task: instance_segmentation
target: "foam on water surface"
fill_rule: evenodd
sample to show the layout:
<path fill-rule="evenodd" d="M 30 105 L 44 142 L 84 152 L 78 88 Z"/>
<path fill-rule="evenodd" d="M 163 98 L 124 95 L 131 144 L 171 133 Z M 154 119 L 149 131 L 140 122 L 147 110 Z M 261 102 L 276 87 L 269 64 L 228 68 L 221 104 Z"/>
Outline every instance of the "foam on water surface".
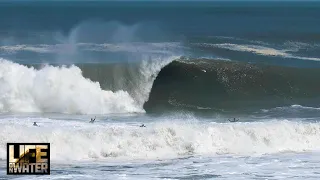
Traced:
<path fill-rule="evenodd" d="M 99 116 L 94 124 L 88 123 L 89 116 L 69 116 L 65 115 L 41 117 L 36 115 L 32 116 L 20 115 L 1 115 L 0 137 L 1 141 L 0 146 L 0 177 L 5 177 L 6 142 L 51 142 L 51 168 L 52 172 L 50 176 L 41 176 L 41 179 L 146 179 L 154 178 L 159 179 L 248 179 L 264 178 L 271 179 L 319 179 L 320 141 L 320 124 L 293 120 L 275 119 L 270 121 L 226 123 L 211 122 L 206 120 L 199 122 L 197 118 L 165 117 L 151 119 L 146 116 L 131 116 L 124 117 L 116 116 L 105 118 Z M 146 128 L 139 128 L 140 123 L 146 124 Z M 39 127 L 31 126 L 34 121 L 38 123 Z M 40 178 L 28 176 L 28 179 Z"/>

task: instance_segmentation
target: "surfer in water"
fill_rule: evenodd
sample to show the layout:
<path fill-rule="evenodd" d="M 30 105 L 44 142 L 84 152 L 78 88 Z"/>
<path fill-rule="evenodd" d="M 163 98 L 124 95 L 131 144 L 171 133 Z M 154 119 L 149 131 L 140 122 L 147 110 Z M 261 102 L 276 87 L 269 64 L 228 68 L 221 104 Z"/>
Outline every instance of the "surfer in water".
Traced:
<path fill-rule="evenodd" d="M 234 119 L 229 120 L 231 119 L 227 119 L 231 122 L 235 122 L 239 121 L 239 119 L 233 118 Z"/>
<path fill-rule="evenodd" d="M 92 117 L 89 123 L 94 123 L 94 122 L 96 118 L 96 116 L 93 120 Z"/>
<path fill-rule="evenodd" d="M 36 122 L 35 123 L 34 121 L 33 126 L 38 126 Z"/>
<path fill-rule="evenodd" d="M 147 127 L 143 124 L 141 125 L 139 126 L 141 127 Z"/>

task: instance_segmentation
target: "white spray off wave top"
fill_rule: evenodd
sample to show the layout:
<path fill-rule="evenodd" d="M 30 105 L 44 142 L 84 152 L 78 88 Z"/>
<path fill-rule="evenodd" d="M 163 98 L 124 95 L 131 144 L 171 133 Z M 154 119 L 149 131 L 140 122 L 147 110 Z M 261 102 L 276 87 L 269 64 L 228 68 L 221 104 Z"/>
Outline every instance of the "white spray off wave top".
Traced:
<path fill-rule="evenodd" d="M 149 99 L 149 95 L 153 85 L 153 83 L 156 78 L 156 76 L 160 71 L 163 67 L 167 65 L 174 60 L 180 58 L 180 56 L 174 56 L 172 55 L 166 58 L 154 56 L 150 57 L 151 56 L 144 56 L 143 59 L 145 59 L 141 62 L 139 70 L 139 77 L 135 77 L 138 79 L 138 85 L 135 89 L 133 93 L 135 99 L 140 106 L 143 107 L 143 104 Z"/>
<path fill-rule="evenodd" d="M 100 84 L 85 78 L 82 75 L 81 69 L 75 66 L 68 67 L 59 67 L 47 66 L 39 70 L 21 65 L 0 58 L 0 112 L 50 112 L 69 113 L 92 114 L 120 113 L 135 112 L 145 112 L 135 102 L 133 98 L 126 92 L 121 90 L 114 92 L 101 89 Z"/>

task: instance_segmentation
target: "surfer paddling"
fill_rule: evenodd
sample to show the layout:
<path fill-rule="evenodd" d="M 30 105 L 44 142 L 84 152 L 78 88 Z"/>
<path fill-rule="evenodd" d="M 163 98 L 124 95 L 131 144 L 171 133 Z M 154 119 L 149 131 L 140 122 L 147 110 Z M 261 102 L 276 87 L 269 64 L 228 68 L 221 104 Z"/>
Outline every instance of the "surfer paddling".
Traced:
<path fill-rule="evenodd" d="M 36 122 L 35 123 L 34 121 L 33 126 L 38 126 Z"/>
<path fill-rule="evenodd" d="M 229 120 L 231 119 L 227 119 L 231 122 L 235 122 L 239 121 L 239 119 L 233 118 L 234 119 Z"/>
<path fill-rule="evenodd" d="M 94 119 L 92 117 L 91 120 L 90 119 L 89 123 L 94 123 L 95 119 L 96 121 L 96 116 Z"/>

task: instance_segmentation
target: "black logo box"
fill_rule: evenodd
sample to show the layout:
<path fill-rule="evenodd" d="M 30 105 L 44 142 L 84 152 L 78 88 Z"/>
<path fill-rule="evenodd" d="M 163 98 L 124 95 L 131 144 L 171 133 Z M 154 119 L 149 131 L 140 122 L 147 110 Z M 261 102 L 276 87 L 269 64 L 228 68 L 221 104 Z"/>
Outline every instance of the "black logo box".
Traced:
<path fill-rule="evenodd" d="M 7 175 L 50 175 L 50 143 L 7 143 Z M 48 147 L 47 150 L 47 164 L 48 170 L 47 168 L 47 173 L 9 173 L 9 163 L 10 165 L 9 158 L 9 154 L 10 152 L 9 147 L 12 145 L 17 145 L 15 146 L 26 145 L 30 145 L 37 146 L 44 145 Z"/>

